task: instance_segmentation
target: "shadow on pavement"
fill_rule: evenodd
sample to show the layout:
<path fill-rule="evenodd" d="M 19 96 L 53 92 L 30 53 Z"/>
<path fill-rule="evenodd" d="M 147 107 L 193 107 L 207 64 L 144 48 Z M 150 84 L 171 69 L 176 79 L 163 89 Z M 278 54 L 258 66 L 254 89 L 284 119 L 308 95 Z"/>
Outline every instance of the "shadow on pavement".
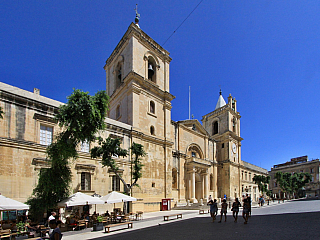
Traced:
<path fill-rule="evenodd" d="M 217 219 L 213 224 L 210 217 L 201 217 L 168 223 L 169 224 L 161 224 L 158 226 L 130 231 L 123 230 L 123 233 L 112 235 L 105 234 L 105 237 L 95 238 L 96 240 L 109 239 L 125 239 L 134 240 L 149 239 L 154 240 L 161 239 L 184 239 L 182 240 L 191 239 L 214 239 L 218 238 L 223 239 L 256 239 L 260 240 L 267 239 L 320 239 L 320 233 L 319 229 L 320 221 L 320 212 L 313 212 L 309 213 L 304 213 L 282 214 L 259 216 L 253 216 L 249 218 L 248 224 L 245 225 L 241 215 L 238 219 L 238 223 L 234 223 L 232 216 L 228 216 L 227 222 L 218 223 Z"/>

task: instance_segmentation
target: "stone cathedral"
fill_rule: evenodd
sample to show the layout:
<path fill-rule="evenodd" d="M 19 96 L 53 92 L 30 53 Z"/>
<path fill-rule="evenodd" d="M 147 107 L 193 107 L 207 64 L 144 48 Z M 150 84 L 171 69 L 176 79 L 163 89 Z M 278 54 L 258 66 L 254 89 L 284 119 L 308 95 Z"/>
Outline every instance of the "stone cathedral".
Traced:
<path fill-rule="evenodd" d="M 213 111 L 203 116 L 200 124 L 197 119 L 176 121 L 171 120 L 172 101 L 175 97 L 170 93 L 170 80 L 169 71 L 171 59 L 168 52 L 143 31 L 137 24 L 132 23 L 106 62 L 104 69 L 106 73 L 106 90 L 111 99 L 108 115 L 106 119 L 107 129 L 100 133 L 102 137 L 121 138 L 122 147 L 128 149 L 133 142 L 142 144 L 147 154 L 143 159 L 143 172 L 138 187 L 133 188 L 132 196 L 138 199 L 131 204 L 132 211 L 160 211 L 162 199 L 170 199 L 172 207 L 190 204 L 201 204 L 206 202 L 209 195 L 218 199 L 225 196 L 230 200 L 248 193 L 255 202 L 260 195 L 257 185 L 251 180 L 256 175 L 267 175 L 267 170 L 243 161 L 241 157 L 240 115 L 237 109 L 237 101 L 229 94 L 226 103 L 221 92 L 217 96 L 217 105 L 212 107 Z M 0 119 L 0 191 L 2 195 L 23 202 L 27 200 L 36 184 L 39 170 L 50 166 L 44 151 L 60 130 L 53 118 L 62 103 L 42 96 L 37 88 L 30 92 L 0 82 L 0 105 L 5 112 L 4 119 Z M 94 144 L 82 143 L 78 148 L 80 158 L 70 164 L 72 171 L 72 192 L 82 192 L 90 195 L 97 194 L 103 196 L 112 191 L 123 191 L 122 183 L 112 171 L 102 167 L 99 159 L 91 159 L 89 151 Z M 126 158 L 116 158 L 125 179 L 130 185 L 130 155 Z M 97 206 L 98 211 L 113 208 L 112 206 Z"/>

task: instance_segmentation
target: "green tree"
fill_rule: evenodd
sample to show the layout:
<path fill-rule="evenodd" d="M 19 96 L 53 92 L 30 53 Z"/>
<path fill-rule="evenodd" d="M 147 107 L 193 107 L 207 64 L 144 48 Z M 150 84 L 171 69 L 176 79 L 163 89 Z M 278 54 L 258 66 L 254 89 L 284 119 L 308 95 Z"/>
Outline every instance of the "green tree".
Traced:
<path fill-rule="evenodd" d="M 253 177 L 253 181 L 258 185 L 259 192 L 266 193 L 268 193 L 269 189 L 268 191 L 268 186 L 270 178 L 270 176 L 256 175 Z"/>
<path fill-rule="evenodd" d="M 0 107 L 0 118 L 3 119 L 4 112 L 3 111 L 1 105 Z"/>
<path fill-rule="evenodd" d="M 302 190 L 303 187 L 312 180 L 312 176 L 308 173 L 294 173 L 291 177 L 291 195 L 292 193 L 294 197 L 298 195 L 299 190 Z"/>
<path fill-rule="evenodd" d="M 311 181 L 312 177 L 309 173 L 292 173 L 294 174 L 289 173 L 285 173 L 278 171 L 280 172 L 276 172 L 275 177 L 277 183 L 283 192 L 285 192 L 287 196 L 293 195 L 295 197 L 298 192 L 298 191 L 302 189 L 305 185 Z"/>
<path fill-rule="evenodd" d="M 121 148 L 121 140 L 118 138 L 111 138 L 109 137 L 103 141 L 102 137 L 99 140 L 99 145 L 91 149 L 91 158 L 102 158 L 102 163 L 103 167 L 107 166 L 111 169 L 124 185 L 124 190 L 127 195 L 130 195 L 130 191 L 133 187 L 137 185 L 138 179 L 142 177 L 142 165 L 140 157 L 146 156 L 146 154 L 141 144 L 137 144 L 133 142 L 132 146 L 130 147 L 131 153 L 131 163 L 132 167 L 131 171 L 133 183 L 128 185 L 122 176 L 121 172 L 119 171 L 119 167 L 113 158 L 116 156 L 121 157 L 125 157 L 129 154 L 127 150 Z"/>
<path fill-rule="evenodd" d="M 33 195 L 29 198 L 27 202 L 30 206 L 30 213 L 36 218 L 40 218 L 44 211 L 56 207 L 57 203 L 69 196 L 71 179 L 72 177 L 69 165 L 69 160 L 75 160 L 78 156 L 76 148 L 80 142 L 90 142 L 95 140 L 95 136 L 98 131 L 105 128 L 104 120 L 108 107 L 108 97 L 105 91 L 99 91 L 94 96 L 90 96 L 88 92 L 84 92 L 80 90 L 74 90 L 72 94 L 67 98 L 68 100 L 66 104 L 59 107 L 58 114 L 54 117 L 63 131 L 57 135 L 55 141 L 46 148 L 47 158 L 51 164 L 49 168 L 40 169 L 38 185 L 33 191 Z"/>
<path fill-rule="evenodd" d="M 287 196 L 288 194 L 291 190 L 290 185 L 291 187 L 291 173 L 284 173 L 279 171 L 275 173 L 275 178 L 278 185 L 282 191 L 282 192 L 286 193 Z"/>

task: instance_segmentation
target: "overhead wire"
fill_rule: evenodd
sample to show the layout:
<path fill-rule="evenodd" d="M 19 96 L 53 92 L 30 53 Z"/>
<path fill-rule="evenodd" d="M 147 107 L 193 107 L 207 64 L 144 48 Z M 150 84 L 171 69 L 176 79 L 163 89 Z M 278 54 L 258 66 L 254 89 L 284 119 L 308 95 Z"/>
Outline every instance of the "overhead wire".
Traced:
<path fill-rule="evenodd" d="M 204 0 L 201 0 L 196 6 L 189 14 L 183 21 L 174 31 L 167 39 L 162 45 L 163 47 L 166 43 L 172 36 L 183 24 L 190 16 L 197 8 L 203 1 Z"/>

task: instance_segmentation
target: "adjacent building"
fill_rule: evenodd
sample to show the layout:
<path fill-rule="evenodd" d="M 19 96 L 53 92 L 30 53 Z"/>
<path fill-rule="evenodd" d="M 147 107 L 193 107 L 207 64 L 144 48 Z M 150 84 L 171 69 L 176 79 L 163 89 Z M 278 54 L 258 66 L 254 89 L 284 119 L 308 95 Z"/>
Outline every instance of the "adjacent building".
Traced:
<path fill-rule="evenodd" d="M 303 156 L 299 157 L 293 158 L 290 161 L 280 164 L 274 165 L 269 172 L 270 180 L 269 189 L 272 190 L 272 193 L 275 198 L 285 198 L 285 194 L 281 190 L 277 183 L 275 177 L 275 173 L 279 171 L 285 173 L 310 173 L 312 177 L 311 182 L 306 185 L 301 194 L 305 195 L 308 197 L 312 197 L 319 196 L 320 190 L 319 176 L 319 172 L 320 164 L 319 159 L 308 160 L 308 156 Z"/>

